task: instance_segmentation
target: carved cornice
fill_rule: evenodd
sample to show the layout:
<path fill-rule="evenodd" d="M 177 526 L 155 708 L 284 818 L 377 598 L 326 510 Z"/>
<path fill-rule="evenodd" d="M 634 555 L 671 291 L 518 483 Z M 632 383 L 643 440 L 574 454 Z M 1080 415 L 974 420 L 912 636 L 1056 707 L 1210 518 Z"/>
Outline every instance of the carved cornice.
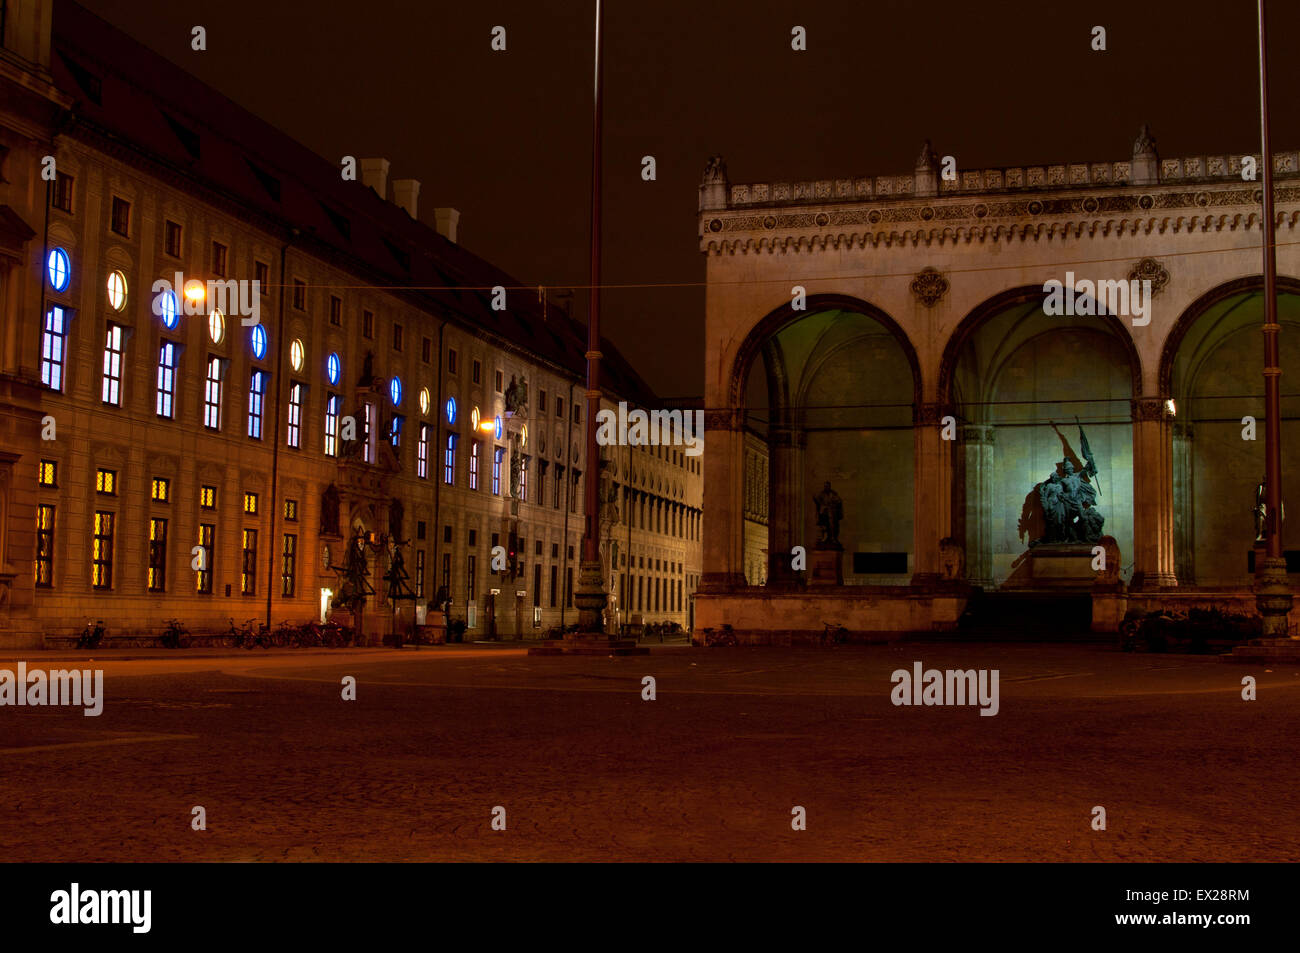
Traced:
<path fill-rule="evenodd" d="M 1072 238 L 1117 238 L 1152 234 L 1251 231 L 1261 226 L 1260 190 L 1248 182 L 1234 188 L 1218 183 L 1206 188 L 1142 192 L 1135 186 L 1122 194 L 1031 198 L 992 197 L 986 202 L 942 202 L 942 198 L 889 206 L 850 205 L 817 209 L 776 209 L 760 215 L 745 209 L 715 212 L 701 222 L 701 250 L 713 255 L 833 250 L 1022 242 Z M 1288 231 L 1300 226 L 1300 208 L 1276 212 L 1276 227 Z M 1277 204 L 1300 204 L 1300 187 L 1276 187 Z"/>

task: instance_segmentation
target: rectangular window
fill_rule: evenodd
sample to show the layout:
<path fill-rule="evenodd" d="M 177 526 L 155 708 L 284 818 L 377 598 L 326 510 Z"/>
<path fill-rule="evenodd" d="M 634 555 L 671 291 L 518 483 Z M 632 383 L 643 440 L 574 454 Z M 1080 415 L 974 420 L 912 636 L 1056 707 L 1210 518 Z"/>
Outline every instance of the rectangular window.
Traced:
<path fill-rule="evenodd" d="M 580 473 L 576 470 L 572 472 L 572 487 L 570 495 L 570 512 L 575 513 L 577 512 L 578 501 L 581 495 L 580 484 Z"/>
<path fill-rule="evenodd" d="M 374 313 L 368 310 L 363 310 L 363 336 L 367 339 L 374 339 Z M 331 298 L 331 308 L 333 308 L 333 302 L 340 299 L 335 298 Z"/>
<path fill-rule="evenodd" d="M 107 469 L 98 469 L 96 475 L 96 492 L 105 495 L 116 495 L 117 491 L 116 482 L 116 471 Z"/>
<path fill-rule="evenodd" d="M 72 212 L 73 203 L 74 177 L 63 173 L 56 170 L 56 178 L 51 193 L 51 202 L 53 207 L 68 213 Z"/>
<path fill-rule="evenodd" d="M 479 461 L 479 441 L 476 440 L 472 442 L 469 464 L 469 487 L 472 491 L 478 489 Z"/>
<path fill-rule="evenodd" d="M 294 279 L 293 284 L 293 307 L 297 310 L 302 311 L 306 310 L 306 296 L 307 288 L 305 283 L 300 279 Z M 338 299 L 332 299 L 331 304 L 331 324 L 340 324 L 342 320 L 336 320 L 336 314 L 333 301 Z"/>
<path fill-rule="evenodd" d="M 563 417 L 563 407 L 564 403 L 563 399 L 558 396 L 555 398 L 556 416 L 559 417 Z"/>
<path fill-rule="evenodd" d="M 269 266 L 266 262 L 255 261 L 255 278 L 259 287 L 259 291 L 261 295 L 269 295 L 270 291 L 269 272 Z"/>
<path fill-rule="evenodd" d="M 499 496 L 501 492 L 501 476 L 502 462 L 505 452 L 504 448 L 498 447 L 494 449 L 493 460 L 492 483 L 492 494 Z"/>
<path fill-rule="evenodd" d="M 221 359 L 216 356 L 210 356 L 207 365 L 204 402 L 204 427 L 211 430 L 220 430 L 221 424 L 221 408 L 223 383 L 222 376 Z"/>
<path fill-rule="evenodd" d="M 547 396 L 545 390 L 539 390 L 538 407 L 539 413 L 545 413 L 547 408 Z"/>
<path fill-rule="evenodd" d="M 64 356 L 67 331 L 67 312 L 62 307 L 54 306 L 46 313 L 42 338 L 41 381 L 47 387 L 56 391 L 62 391 L 63 384 Z"/>
<path fill-rule="evenodd" d="M 214 554 L 215 524 L 199 524 L 198 544 L 202 551 L 202 557 L 196 577 L 196 592 L 202 594 L 211 594 L 212 590 L 214 563 Z"/>
<path fill-rule="evenodd" d="M 245 492 L 243 499 L 243 512 L 248 515 L 256 515 L 258 511 L 258 494 L 251 492 Z"/>
<path fill-rule="evenodd" d="M 564 486 L 564 467 L 557 466 L 554 481 L 554 491 L 553 508 L 560 509 L 562 505 L 562 498 Z"/>
<path fill-rule="evenodd" d="M 152 592 L 161 592 L 166 590 L 166 549 L 168 520 L 155 518 L 150 520 L 148 579 L 148 590 Z"/>
<path fill-rule="evenodd" d="M 557 602 L 558 566 L 552 565 L 550 568 L 550 574 L 549 597 L 548 603 L 550 608 L 557 608 Z"/>
<path fill-rule="evenodd" d="M 212 270 L 216 276 L 223 277 L 227 276 L 227 260 L 228 262 L 227 246 L 219 242 L 214 241 L 212 245 Z"/>
<path fill-rule="evenodd" d="M 533 598 L 532 603 L 534 607 L 541 607 L 542 567 L 540 563 L 534 564 L 533 583 Z"/>
<path fill-rule="evenodd" d="M 582 407 L 580 403 L 574 403 L 572 407 L 572 416 L 574 424 L 582 424 Z"/>
<path fill-rule="evenodd" d="M 497 393 L 503 393 L 503 371 L 499 369 L 495 371 L 495 389 Z"/>
<path fill-rule="evenodd" d="M 416 550 L 415 582 L 414 589 L 417 601 L 421 601 L 424 599 L 425 585 L 425 557 L 426 555 L 424 550 Z"/>
<path fill-rule="evenodd" d="M 442 557 L 442 579 L 441 586 L 445 591 L 446 598 L 450 601 L 451 595 L 451 555 L 445 552 Z"/>
<path fill-rule="evenodd" d="M 41 460 L 38 469 L 38 481 L 40 486 L 57 487 L 57 461 Z"/>
<path fill-rule="evenodd" d="M 481 383 L 481 362 L 478 360 L 474 360 L 472 367 L 472 382 L 476 384 Z"/>
<path fill-rule="evenodd" d="M 244 529 L 242 535 L 242 552 L 243 556 L 241 576 L 241 595 L 256 595 L 257 549 L 257 529 Z"/>
<path fill-rule="evenodd" d="M 112 589 L 114 529 L 115 513 L 96 511 L 94 518 L 92 549 L 92 584 L 95 589 L 105 590 Z"/>
<path fill-rule="evenodd" d="M 151 499 L 156 502 L 169 502 L 170 492 L 170 481 L 166 478 L 156 477 L 152 479 L 151 490 Z"/>
<path fill-rule="evenodd" d="M 216 508 L 216 488 L 212 486 L 203 485 L 200 490 L 200 508 L 212 510 Z"/>
<path fill-rule="evenodd" d="M 539 471 L 537 483 L 536 501 L 537 505 L 545 505 L 546 474 L 548 466 L 548 461 L 539 460 Z"/>
<path fill-rule="evenodd" d="M 419 430 L 419 437 L 417 445 L 417 477 L 421 479 L 427 479 L 428 459 L 428 447 L 429 425 L 421 423 Z"/>
<path fill-rule="evenodd" d="M 448 349 L 448 370 L 449 374 L 457 374 L 457 353 L 455 349 Z"/>
<path fill-rule="evenodd" d="M 121 406 L 121 389 L 123 365 L 123 330 L 120 325 L 109 323 L 106 328 L 106 336 L 103 357 L 103 371 L 101 393 L 102 402 L 115 406 Z"/>
<path fill-rule="evenodd" d="M 427 364 L 431 363 L 431 339 L 423 336 L 421 344 L 421 358 L 423 363 Z"/>
<path fill-rule="evenodd" d="M 128 238 L 130 230 L 130 216 L 131 206 L 129 202 L 115 196 L 112 198 L 111 217 L 111 229 L 114 233 Z"/>
<path fill-rule="evenodd" d="M 332 457 L 337 455 L 337 441 L 341 400 L 340 395 L 329 394 L 326 401 L 326 413 L 324 439 L 324 451 L 326 455 Z"/>
<path fill-rule="evenodd" d="M 166 254 L 175 258 L 180 258 L 182 251 L 182 229 L 180 224 L 167 220 L 165 224 L 164 249 Z"/>
<path fill-rule="evenodd" d="M 295 595 L 296 556 L 297 546 L 297 534 L 285 534 L 283 539 L 282 560 L 282 596 L 289 599 Z"/>
<path fill-rule="evenodd" d="M 298 449 L 301 445 L 301 420 L 304 385 L 299 382 L 292 382 L 289 391 L 289 401 L 286 436 L 287 444 L 290 448 Z"/>
<path fill-rule="evenodd" d="M 472 554 L 467 556 L 467 602 L 475 600 L 476 556 Z"/>
<path fill-rule="evenodd" d="M 157 372 L 156 411 L 157 416 L 174 420 L 177 359 L 177 350 L 174 342 L 163 340 L 160 344 Z"/>
<path fill-rule="evenodd" d="M 372 451 L 372 438 L 375 409 L 373 404 L 365 403 L 363 407 L 363 432 L 362 436 L 363 446 L 363 463 L 373 463 L 374 455 Z"/>
<path fill-rule="evenodd" d="M 393 350 L 400 352 L 403 350 L 404 342 L 404 335 L 403 326 L 395 322 L 393 325 Z"/>
<path fill-rule="evenodd" d="M 51 587 L 53 583 L 53 556 L 55 521 L 55 506 L 41 503 L 37 508 L 37 525 L 35 571 L 35 586 L 43 588 Z"/>
<path fill-rule="evenodd" d="M 444 453 L 444 484 L 454 486 L 456 459 L 455 461 L 458 435 L 448 433 Z"/>
<path fill-rule="evenodd" d="M 248 437 L 256 439 L 262 439 L 262 429 L 266 373 L 260 370 L 254 370 L 251 375 L 249 394 L 248 417 Z"/>
<path fill-rule="evenodd" d="M 284 519 L 288 522 L 298 522 L 298 503 L 297 499 L 285 498 L 283 509 Z"/>
<path fill-rule="evenodd" d="M 528 475 L 530 464 L 530 457 L 523 457 L 521 461 L 520 472 L 518 499 L 525 502 L 528 500 Z"/>

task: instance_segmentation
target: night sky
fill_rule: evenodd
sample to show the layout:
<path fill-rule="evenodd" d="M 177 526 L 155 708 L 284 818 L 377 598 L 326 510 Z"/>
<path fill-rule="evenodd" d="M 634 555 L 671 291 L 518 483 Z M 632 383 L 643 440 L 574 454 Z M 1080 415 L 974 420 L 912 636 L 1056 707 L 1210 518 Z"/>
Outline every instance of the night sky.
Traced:
<path fill-rule="evenodd" d="M 605 284 L 638 286 L 605 292 L 603 329 L 662 396 L 699 395 L 703 389 L 703 261 L 696 236 L 697 187 L 708 155 L 723 154 L 733 183 L 909 173 L 924 138 L 963 168 L 1124 159 L 1142 122 L 1150 122 L 1162 157 L 1259 151 L 1255 4 L 1244 0 L 1209 2 L 884 2 L 620 0 L 605 5 Z M 327 158 L 383 156 L 393 161 L 390 177 L 421 179 L 421 218 L 431 224 L 435 205 L 461 209 L 460 242 L 530 285 L 577 287 L 588 284 L 592 2 L 431 2 L 427 0 L 184 3 L 176 0 L 82 0 L 84 5 Z M 1290 50 L 1300 24 L 1300 4 L 1273 0 L 1270 16 L 1274 149 L 1300 147 L 1297 58 Z M 207 52 L 190 51 L 190 28 L 207 28 Z M 641 156 L 656 156 L 658 180 L 641 181 Z M 1107 27 L 1107 51 L 1090 50 L 1092 26 Z M 808 30 L 808 51 L 791 51 L 791 27 Z M 491 28 L 507 28 L 507 52 L 490 50 Z"/>

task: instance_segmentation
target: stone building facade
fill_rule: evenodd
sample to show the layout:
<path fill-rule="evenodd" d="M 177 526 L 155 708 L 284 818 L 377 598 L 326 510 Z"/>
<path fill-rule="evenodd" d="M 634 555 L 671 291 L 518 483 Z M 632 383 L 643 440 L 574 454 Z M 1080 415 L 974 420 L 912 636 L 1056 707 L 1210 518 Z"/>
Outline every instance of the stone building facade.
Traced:
<path fill-rule="evenodd" d="M 707 269 L 705 405 L 708 409 L 705 503 L 710 519 L 698 605 L 701 625 L 732 624 L 759 640 L 815 629 L 823 616 L 860 631 L 945 629 L 955 626 L 974 590 L 1046 591 L 1065 583 L 1089 591 L 1090 573 L 1060 580 L 1032 573 L 1046 551 L 1030 552 L 1044 531 L 1039 487 L 1068 460 L 1083 467 L 1084 440 L 1099 466 L 1090 483 L 1119 557 L 1118 578 L 1093 591 L 1093 626 L 1111 626 L 1126 608 L 1213 603 L 1253 611 L 1254 502 L 1263 471 L 1262 280 L 1260 157 L 1226 155 L 1162 158 L 1145 128 L 1127 158 L 1117 161 L 956 171 L 949 179 L 929 142 L 909 174 L 788 183 L 733 184 L 720 157 L 710 161 L 699 191 L 699 238 Z M 1300 360 L 1300 154 L 1275 154 L 1282 367 L 1288 375 Z M 792 546 L 815 547 L 818 535 L 811 494 L 829 480 L 843 499 L 843 586 L 816 586 L 790 562 Z M 768 585 L 757 589 L 752 571 L 752 442 L 757 428 L 769 448 Z M 1296 499 L 1300 398 L 1283 399 L 1284 498 Z M 1054 314 L 1053 281 L 1071 309 Z"/>
<path fill-rule="evenodd" d="M 9 9 L 0 61 L 0 600 L 0 645 L 39 645 L 103 618 L 112 635 L 154 635 L 174 616 L 199 633 L 252 619 L 302 621 L 328 613 L 348 546 L 360 534 L 374 591 L 364 613 L 371 638 L 406 625 L 446 587 L 454 617 L 472 621 L 471 636 L 526 634 L 578 620 L 572 601 L 583 528 L 585 331 L 553 295 L 532 291 L 456 244 L 456 211 L 439 208 L 437 232 L 418 222 L 418 181 L 390 180 L 387 160 L 362 160 L 356 181 L 71 2 L 36 2 Z M 700 568 L 702 473 L 677 448 L 613 448 L 625 456 L 601 476 L 609 485 L 611 540 L 632 531 L 617 555 L 639 613 L 686 624 Z M 653 407 L 657 398 L 612 346 L 605 344 L 604 400 Z M 408 578 L 386 580 L 399 553 Z"/>

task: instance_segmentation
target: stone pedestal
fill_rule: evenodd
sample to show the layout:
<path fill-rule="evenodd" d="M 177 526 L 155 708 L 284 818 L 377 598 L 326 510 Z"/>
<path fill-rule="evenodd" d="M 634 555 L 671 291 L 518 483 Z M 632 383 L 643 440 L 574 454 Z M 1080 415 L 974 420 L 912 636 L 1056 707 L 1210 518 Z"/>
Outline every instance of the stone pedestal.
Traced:
<path fill-rule="evenodd" d="M 1257 557 L 1255 590 L 1257 606 L 1263 620 L 1263 640 L 1286 640 L 1289 635 L 1288 617 L 1293 603 L 1293 598 L 1287 577 L 1285 558 Z"/>
<path fill-rule="evenodd" d="M 810 552 L 809 586 L 843 586 L 842 562 L 843 552 L 842 546 L 836 544 L 832 546 L 820 545 Z"/>
<path fill-rule="evenodd" d="M 1015 570 L 1002 585 L 1001 589 L 1063 589 L 1068 590 L 1091 589 L 1099 574 L 1091 568 L 1094 557 L 1092 543 L 1062 543 L 1058 544 L 1041 544 L 1030 549 L 1022 558 Z"/>

